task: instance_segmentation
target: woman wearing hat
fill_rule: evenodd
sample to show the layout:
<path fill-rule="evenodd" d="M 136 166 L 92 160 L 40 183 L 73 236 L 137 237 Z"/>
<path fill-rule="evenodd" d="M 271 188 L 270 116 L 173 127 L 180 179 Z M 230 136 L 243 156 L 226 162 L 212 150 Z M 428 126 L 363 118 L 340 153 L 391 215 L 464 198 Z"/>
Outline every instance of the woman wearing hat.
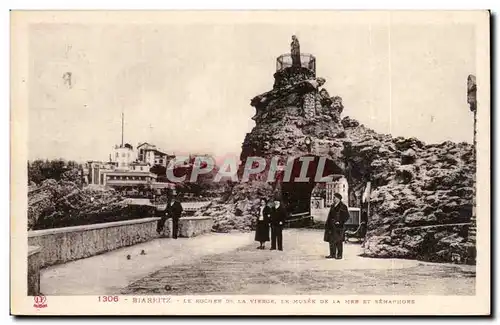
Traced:
<path fill-rule="evenodd" d="M 266 200 L 263 198 L 261 198 L 257 216 L 256 225 L 255 241 L 259 241 L 260 245 L 257 249 L 264 249 L 265 243 L 270 240 L 269 234 L 270 216 L 271 209 L 268 205 Z"/>

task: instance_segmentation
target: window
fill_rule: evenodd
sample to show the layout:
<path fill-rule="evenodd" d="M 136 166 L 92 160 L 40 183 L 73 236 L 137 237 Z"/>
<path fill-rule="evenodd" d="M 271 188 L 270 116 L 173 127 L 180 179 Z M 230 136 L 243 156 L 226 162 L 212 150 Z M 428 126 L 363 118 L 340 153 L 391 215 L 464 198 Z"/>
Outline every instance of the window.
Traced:
<path fill-rule="evenodd" d="M 124 153 L 122 153 L 122 157 L 125 157 L 127 155 Z"/>
<path fill-rule="evenodd" d="M 120 157 L 119 156 L 119 153 L 117 151 L 116 153 L 116 158 Z"/>

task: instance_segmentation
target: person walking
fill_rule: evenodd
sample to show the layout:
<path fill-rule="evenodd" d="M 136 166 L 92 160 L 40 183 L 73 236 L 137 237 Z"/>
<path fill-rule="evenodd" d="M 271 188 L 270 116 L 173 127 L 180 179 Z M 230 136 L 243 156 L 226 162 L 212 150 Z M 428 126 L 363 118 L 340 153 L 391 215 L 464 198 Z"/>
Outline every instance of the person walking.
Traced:
<path fill-rule="evenodd" d="M 329 243 L 330 255 L 325 257 L 328 258 L 342 259 L 343 255 L 344 226 L 344 224 L 349 218 L 349 214 L 347 206 L 341 201 L 343 197 L 338 193 L 334 193 L 334 202 L 330 209 L 325 225 L 324 241 Z"/>
<path fill-rule="evenodd" d="M 266 200 L 263 198 L 261 198 L 256 222 L 256 226 L 255 241 L 259 241 L 260 245 L 257 249 L 265 249 L 265 242 L 270 240 L 269 234 L 269 230 L 270 220 L 271 209 L 268 205 Z"/>
<path fill-rule="evenodd" d="M 172 218 L 172 238 L 177 239 L 178 235 L 179 225 L 179 220 L 183 211 L 183 209 L 181 204 L 177 199 L 176 194 L 174 191 L 172 195 L 168 200 L 166 209 L 166 213 L 168 217 L 168 218 Z"/>
<path fill-rule="evenodd" d="M 286 212 L 284 208 L 279 200 L 274 200 L 274 206 L 271 211 L 271 250 L 276 250 L 276 245 L 279 251 L 283 251 L 283 241 L 282 232 L 286 218 Z"/>

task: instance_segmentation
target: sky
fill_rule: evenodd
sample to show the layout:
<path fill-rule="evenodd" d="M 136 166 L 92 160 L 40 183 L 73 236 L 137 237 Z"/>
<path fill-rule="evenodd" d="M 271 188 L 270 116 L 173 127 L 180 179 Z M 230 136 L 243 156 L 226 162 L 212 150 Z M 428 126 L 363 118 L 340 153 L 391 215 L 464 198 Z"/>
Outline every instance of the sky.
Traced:
<path fill-rule="evenodd" d="M 289 52 L 291 35 L 296 34 L 301 44 L 301 52 L 312 53 L 316 58 L 316 75 L 326 79 L 325 87 L 332 96 L 342 96 L 344 107 L 343 116 L 350 116 L 378 132 L 395 136 L 416 137 L 430 144 L 448 140 L 472 142 L 473 118 L 466 101 L 466 82 L 468 74 L 475 74 L 475 31 L 473 25 L 453 23 L 445 24 L 331 24 L 327 25 L 294 23 L 284 24 L 137 24 L 125 23 L 121 24 L 34 24 L 30 26 L 29 109 L 29 159 L 107 160 L 113 146 L 121 143 L 121 113 L 125 115 L 124 132 L 125 141 L 135 146 L 140 142 L 151 142 L 171 153 L 209 153 L 218 156 L 239 155 L 244 137 L 255 126 L 251 118 L 256 110 L 249 105 L 251 98 L 272 88 L 277 56 Z M 71 87 L 62 76 L 67 72 L 71 72 Z"/>

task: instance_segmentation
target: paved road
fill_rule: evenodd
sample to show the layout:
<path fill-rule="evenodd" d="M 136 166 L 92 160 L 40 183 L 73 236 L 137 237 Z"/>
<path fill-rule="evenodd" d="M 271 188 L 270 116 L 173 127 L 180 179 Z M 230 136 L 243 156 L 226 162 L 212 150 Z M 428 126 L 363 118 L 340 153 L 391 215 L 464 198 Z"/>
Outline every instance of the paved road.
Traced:
<path fill-rule="evenodd" d="M 321 230 L 290 229 L 285 232 L 284 239 L 285 251 L 257 250 L 255 244 L 247 245 L 226 253 L 208 256 L 194 263 L 178 264 L 161 270 L 131 284 L 120 293 L 125 294 L 177 294 L 181 295 L 200 294 L 360 294 L 386 295 L 390 294 L 451 295 L 474 295 L 475 279 L 475 268 L 471 266 L 461 266 L 421 262 L 413 260 L 391 259 L 373 259 L 360 257 L 360 246 L 355 244 L 345 244 L 345 258 L 341 260 L 324 259 L 328 247 L 322 240 L 323 234 Z"/>
<path fill-rule="evenodd" d="M 186 239 L 160 239 L 93 257 L 49 268 L 42 273 L 41 284 L 42 292 L 47 295 L 124 294 L 303 294 L 406 294 L 465 295 L 474 294 L 475 280 L 475 270 L 473 266 L 427 263 L 412 260 L 390 259 L 373 259 L 360 257 L 360 245 L 346 244 L 343 260 L 324 259 L 328 247 L 323 241 L 322 230 L 290 229 L 284 232 L 284 251 L 257 250 L 252 233 L 212 234 Z M 143 248 L 148 255 L 143 256 L 139 254 Z M 131 260 L 126 259 L 127 254 L 133 255 Z"/>
<path fill-rule="evenodd" d="M 325 222 L 328 216 L 329 208 L 325 208 L 321 209 L 313 209 L 311 210 L 311 214 L 313 217 L 315 221 L 321 221 Z"/>
<path fill-rule="evenodd" d="M 253 239 L 253 234 L 247 233 L 237 233 L 225 234 L 212 233 L 193 238 L 180 238 L 176 240 L 169 238 L 163 238 L 124 248 L 88 258 L 50 267 L 41 271 L 41 292 L 46 295 L 89 295 L 118 293 L 130 283 L 138 280 L 154 272 L 171 265 L 193 263 L 204 256 L 224 253 L 249 244 Z M 140 255 L 141 250 L 145 250 L 146 255 Z M 131 255 L 131 259 L 127 260 L 126 255 Z"/>

